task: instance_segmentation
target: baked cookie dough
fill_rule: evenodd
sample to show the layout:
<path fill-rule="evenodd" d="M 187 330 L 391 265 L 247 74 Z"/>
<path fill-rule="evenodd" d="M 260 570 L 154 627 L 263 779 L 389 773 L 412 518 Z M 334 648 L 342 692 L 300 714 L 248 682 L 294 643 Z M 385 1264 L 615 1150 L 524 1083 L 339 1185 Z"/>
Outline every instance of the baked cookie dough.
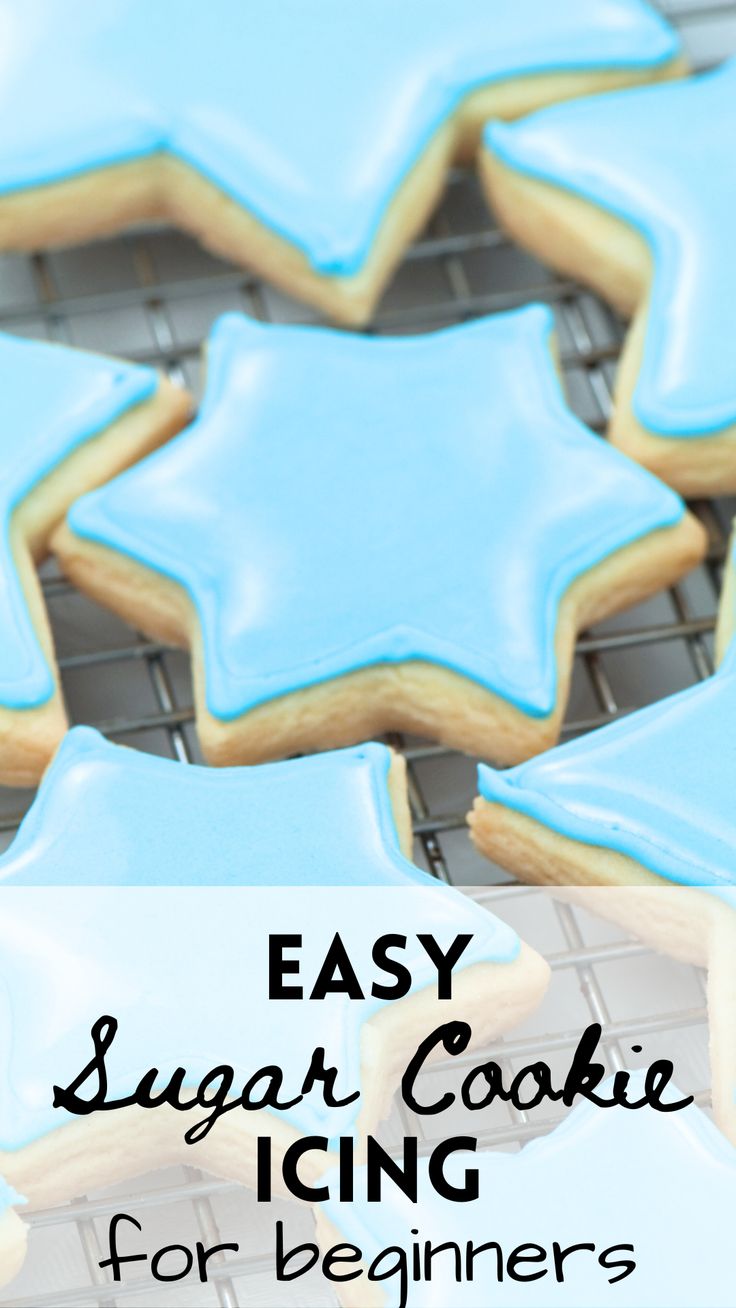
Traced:
<path fill-rule="evenodd" d="M 716 494 L 736 490 L 736 270 L 732 251 L 736 116 L 736 60 L 712 72 L 673 85 L 616 93 L 542 111 L 517 124 L 490 123 L 485 131 L 481 167 L 492 206 L 510 235 L 558 269 L 592 286 L 631 322 L 618 371 L 610 439 L 685 495 Z"/>
<path fill-rule="evenodd" d="M 285 0 L 121 0 L 96 7 L 87 0 L 4 0 L 0 12 L 11 58 L 0 76 L 0 249 L 25 249 L 68 243 L 119 230 L 138 220 L 165 219 L 187 229 L 213 249 L 343 322 L 364 322 L 408 243 L 422 229 L 440 193 L 451 161 L 474 156 L 482 122 L 491 116 L 512 117 L 569 96 L 676 75 L 685 69 L 676 32 L 643 0 L 454 0 L 369 0 L 365 2 Z"/>
<path fill-rule="evenodd" d="M 0 983 L 9 1003 L 0 1041 L 0 1167 L 33 1207 L 54 1206 L 76 1195 L 170 1163 L 188 1163 L 250 1185 L 255 1177 L 257 1136 L 270 1137 L 274 1164 L 300 1135 L 363 1137 L 388 1109 L 391 1093 L 418 1044 L 446 1020 L 469 1021 L 476 1042 L 494 1038 L 534 1009 L 547 986 L 548 966 L 511 929 L 476 902 L 417 869 L 408 858 L 411 830 L 402 760 L 379 744 L 257 768 L 220 770 L 185 765 L 110 744 L 89 727 L 68 733 L 11 848 L 0 859 Z M 135 1102 L 79 1117 L 50 1091 L 73 1087 L 87 1105 L 101 1086 L 98 1070 L 78 1081 L 93 1056 L 92 1027 L 112 1018 L 118 1025 L 104 1054 L 107 1102 L 131 1095 L 148 1070 L 157 1067 L 156 1092 L 178 1079 L 180 1110 L 168 1099 L 153 1109 Z M 333 989 L 312 1001 L 312 988 L 337 932 L 363 986 L 362 997 L 340 991 L 338 970 Z M 411 977 L 411 990 L 394 999 L 372 991 L 371 980 L 394 981 L 374 968 L 373 946 L 388 932 Z M 437 969 L 416 934 L 427 931 L 446 955 L 458 935 L 470 937 L 454 966 L 451 999 L 438 999 Z M 286 969 L 284 984 L 303 986 L 301 997 L 269 998 L 270 932 L 285 934 L 284 956 L 301 970 Z M 222 1067 L 233 1069 L 230 1100 L 263 1068 L 243 1107 L 222 1114 L 191 1144 L 184 1136 L 224 1103 Z M 318 1080 L 310 1093 L 298 1094 L 316 1049 L 339 1072 L 331 1104 Z M 262 1106 L 274 1065 L 285 1073 L 278 1105 Z M 303 1180 L 324 1167 L 324 1154 L 312 1153 L 299 1166 Z"/>
<path fill-rule="evenodd" d="M 188 396 L 150 369 L 56 345 L 0 335 L 0 519 L 2 526 L 0 562 L 0 784 L 30 785 L 36 783 L 64 733 L 66 721 L 47 616 L 35 566 L 47 555 L 50 536 L 74 499 L 146 454 L 180 428 L 191 409 Z"/>
<path fill-rule="evenodd" d="M 265 325 L 235 314 L 219 320 L 208 348 L 208 384 L 200 416 L 179 438 L 110 485 L 78 502 L 53 540 L 64 569 L 78 586 L 156 638 L 192 649 L 197 723 L 205 756 L 213 763 L 247 762 L 349 744 L 389 729 L 412 731 L 503 763 L 519 761 L 556 741 L 567 693 L 577 630 L 666 586 L 701 559 L 704 532 L 674 493 L 586 430 L 566 407 L 554 367 L 551 313 L 539 305 L 418 338 L 365 338 L 314 328 Z"/>
<path fill-rule="evenodd" d="M 14 1278 L 20 1270 L 25 1258 L 27 1242 L 27 1229 L 16 1209 L 25 1202 L 0 1176 L 0 1286 L 4 1286 Z"/>
<path fill-rule="evenodd" d="M 736 526 L 732 531 L 728 552 L 724 565 L 723 582 L 715 635 L 715 653 L 717 664 L 723 661 L 736 632 Z"/>
<path fill-rule="evenodd" d="M 470 816 L 473 840 L 482 852 L 523 879 L 549 885 L 602 887 L 585 898 L 588 907 L 616 920 L 656 948 L 709 969 L 708 995 L 714 1111 L 723 1131 L 736 1143 L 736 805 L 736 759 L 733 725 L 736 720 L 736 645 L 732 644 L 717 673 L 708 680 L 554 750 L 504 774 L 482 765 L 479 772 L 480 795 Z"/>

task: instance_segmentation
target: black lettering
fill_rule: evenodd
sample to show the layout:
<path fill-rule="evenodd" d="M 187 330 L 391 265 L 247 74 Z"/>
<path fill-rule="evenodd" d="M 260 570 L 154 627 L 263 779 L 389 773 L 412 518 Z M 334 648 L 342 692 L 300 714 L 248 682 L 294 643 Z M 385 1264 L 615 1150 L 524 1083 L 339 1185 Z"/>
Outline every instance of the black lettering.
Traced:
<path fill-rule="evenodd" d="M 532 1108 L 540 1104 L 545 1098 L 553 1096 L 550 1069 L 543 1061 L 539 1061 L 520 1070 L 512 1082 L 509 1096 L 513 1104 L 521 1110 Z M 522 1098 L 522 1087 L 528 1076 L 536 1083 L 536 1089 L 528 1099 Z"/>
<path fill-rule="evenodd" d="M 269 999 L 281 1000 L 302 998 L 304 989 L 299 985 L 285 985 L 283 979 L 286 974 L 293 975 L 299 973 L 299 962 L 295 959 L 284 959 L 284 949 L 300 948 L 302 944 L 302 934 L 269 934 L 268 949 L 269 987 Z"/>
<path fill-rule="evenodd" d="M 456 1283 L 461 1283 L 462 1277 L 462 1259 L 459 1245 L 452 1241 L 448 1241 L 435 1245 L 426 1242 L 424 1264 L 424 1279 L 429 1282 L 432 1278 L 432 1262 L 436 1254 L 450 1252 L 454 1257 L 454 1269 L 453 1278 Z"/>
<path fill-rule="evenodd" d="M 636 1269 L 637 1263 L 632 1259 L 611 1258 L 620 1251 L 633 1254 L 635 1249 L 633 1244 L 620 1244 L 608 1248 L 601 1253 L 598 1260 L 601 1267 L 609 1271 L 619 1268 L 623 1269 L 618 1275 L 608 1278 L 610 1284 L 614 1284 L 630 1275 Z"/>
<path fill-rule="evenodd" d="M 562 1090 L 553 1092 L 549 1097 L 557 1100 L 561 1099 L 567 1107 L 571 1106 L 575 1098 L 579 1094 L 601 1107 L 610 1107 L 616 1101 L 600 1098 L 594 1092 L 606 1074 L 606 1069 L 603 1064 L 590 1061 L 598 1046 L 602 1029 L 600 1023 L 589 1024 L 583 1033 L 577 1047 Z"/>
<path fill-rule="evenodd" d="M 334 1067 L 325 1068 L 325 1051 L 324 1047 L 318 1047 L 313 1052 L 309 1067 L 305 1076 L 302 1086 L 302 1097 L 308 1095 L 319 1081 L 323 1086 L 323 1101 L 327 1107 L 341 1107 L 356 1101 L 360 1096 L 360 1091 L 355 1091 L 342 1098 L 336 1098 L 334 1090 L 338 1072 Z"/>
<path fill-rule="evenodd" d="M 466 1247 L 466 1279 L 471 1283 L 474 1279 L 475 1266 L 474 1268 L 475 1259 L 484 1253 L 491 1251 L 495 1254 L 496 1266 L 496 1278 L 500 1283 L 503 1279 L 504 1261 L 502 1247 L 496 1242 L 492 1241 L 475 1246 L 469 1241 Z"/>
<path fill-rule="evenodd" d="M 373 1136 L 368 1136 L 366 1142 L 367 1196 L 368 1202 L 379 1202 L 382 1197 L 382 1177 L 384 1172 L 401 1192 L 414 1204 L 417 1200 L 417 1176 L 418 1140 L 414 1137 L 407 1137 L 404 1141 L 404 1157 L 403 1166 L 382 1148 L 380 1143 Z"/>
<path fill-rule="evenodd" d="M 396 948 L 406 949 L 407 936 L 398 934 L 388 934 L 380 937 L 373 946 L 372 959 L 381 970 L 396 978 L 394 984 L 390 985 L 374 982 L 371 991 L 372 996 L 387 1000 L 394 1000 L 405 997 L 411 989 L 411 973 L 405 965 L 397 960 L 390 958 L 388 950 Z"/>
<path fill-rule="evenodd" d="M 305 1154 L 314 1151 L 329 1152 L 329 1141 L 327 1137 L 317 1136 L 307 1136 L 294 1141 L 285 1151 L 282 1164 L 282 1176 L 290 1194 L 296 1198 L 312 1203 L 329 1199 L 329 1189 L 327 1185 L 311 1186 L 302 1181 L 298 1173 L 298 1165 Z"/>
<path fill-rule="evenodd" d="M 192 1269 L 194 1260 L 192 1251 L 186 1246 L 175 1244 L 159 1249 L 151 1261 L 151 1272 L 154 1279 L 163 1282 L 172 1282 L 181 1280 L 189 1274 Z M 161 1262 L 167 1254 L 182 1252 L 185 1256 L 184 1266 L 180 1270 L 167 1274 L 159 1270 Z"/>
<path fill-rule="evenodd" d="M 661 1095 L 671 1080 L 674 1073 L 674 1066 L 670 1060 L 661 1059 L 654 1062 L 647 1069 L 645 1076 L 645 1099 L 647 1103 L 658 1111 L 665 1112 L 679 1111 L 694 1102 L 694 1096 L 690 1095 L 678 1101 L 665 1103 L 661 1102 Z"/>
<path fill-rule="evenodd" d="M 272 1197 L 271 1170 L 271 1138 L 267 1136 L 258 1136 L 256 1144 L 257 1154 L 257 1181 L 256 1196 L 258 1202 L 270 1202 Z"/>
<path fill-rule="evenodd" d="M 142 1228 L 140 1223 L 133 1217 L 125 1213 L 118 1213 L 113 1216 L 110 1223 L 108 1241 L 110 1256 L 99 1263 L 101 1269 L 111 1267 L 114 1282 L 119 1282 L 121 1278 L 120 1269 L 122 1264 L 140 1261 L 147 1261 L 147 1254 L 120 1255 L 117 1246 L 117 1229 L 120 1223 L 124 1221 L 130 1223 L 140 1232 Z"/>
<path fill-rule="evenodd" d="M 340 1282 L 352 1280 L 361 1275 L 360 1267 L 354 1270 L 340 1273 L 333 1270 L 333 1264 L 337 1262 L 362 1262 L 362 1251 L 353 1244 L 344 1243 L 333 1246 L 324 1256 L 322 1266 L 323 1273 L 328 1280 Z"/>
<path fill-rule="evenodd" d="M 476 1137 L 468 1136 L 457 1136 L 440 1142 L 433 1150 L 428 1163 L 428 1175 L 434 1190 L 442 1197 L 455 1202 L 468 1202 L 479 1198 L 479 1174 L 477 1169 L 466 1169 L 463 1185 L 453 1185 L 445 1176 L 444 1165 L 448 1157 L 454 1153 L 461 1151 L 475 1153 L 478 1143 Z"/>
<path fill-rule="evenodd" d="M 408 1266 L 405 1251 L 400 1246 L 388 1246 L 377 1255 L 368 1268 L 367 1277 L 369 1281 L 383 1281 L 392 1276 L 398 1276 L 399 1282 L 398 1308 L 406 1308 L 408 1296 Z M 384 1262 L 392 1257 L 394 1261 L 382 1270 L 379 1270 Z"/>
<path fill-rule="evenodd" d="M 464 1105 L 470 1110 L 482 1109 L 491 1104 L 495 1098 L 509 1099 L 509 1095 L 504 1089 L 501 1070 L 497 1063 L 490 1061 L 472 1069 L 464 1079 L 461 1089 L 461 1098 Z M 476 1082 L 485 1082 L 485 1090 L 479 1098 L 474 1099 L 472 1093 Z"/>
<path fill-rule="evenodd" d="M 279 1219 L 276 1224 L 276 1278 L 280 1281 L 292 1281 L 308 1272 L 317 1263 L 319 1256 L 319 1247 L 311 1241 L 296 1246 L 289 1251 L 285 1251 L 284 1244 L 284 1222 Z M 308 1261 L 292 1271 L 286 1270 L 291 1261 L 302 1254 L 306 1254 Z"/>
<path fill-rule="evenodd" d="M 207 1269 L 207 1262 L 213 1256 L 227 1250 L 236 1253 L 240 1250 L 238 1243 L 230 1243 L 218 1244 L 207 1249 L 199 1240 L 196 1245 L 197 1267 L 200 1282 L 205 1283 L 208 1281 Z"/>
<path fill-rule="evenodd" d="M 351 1136 L 340 1137 L 339 1144 L 339 1193 L 341 1202 L 352 1202 L 354 1198 L 354 1168 L 353 1164 L 354 1148 L 354 1141 Z"/>
<path fill-rule="evenodd" d="M 94 1053 L 92 1058 L 67 1088 L 53 1085 L 53 1108 L 60 1107 L 73 1114 L 84 1115 L 109 1107 L 106 1100 L 108 1086 L 106 1069 L 104 1060 L 117 1032 L 118 1020 L 110 1016 L 102 1016 L 92 1026 L 91 1031 Z M 95 1074 L 97 1078 L 97 1087 L 91 1099 L 82 1100 L 76 1092 L 82 1087 L 89 1077 Z M 134 1101 L 133 1096 L 122 1102 L 130 1103 Z"/>
<path fill-rule="evenodd" d="M 300 1103 L 303 1097 L 301 1094 L 291 1099 L 279 1100 L 279 1092 L 283 1084 L 283 1071 L 278 1065 L 272 1064 L 262 1068 L 252 1075 L 244 1085 L 240 1101 L 243 1107 L 250 1111 L 266 1108 L 279 1109 L 285 1109 L 290 1108 Z M 266 1082 L 263 1090 L 257 1097 L 254 1092 L 261 1081 Z"/>
<path fill-rule="evenodd" d="M 424 948 L 430 959 L 437 969 L 438 983 L 437 992 L 439 1000 L 450 1000 L 452 996 L 452 970 L 472 940 L 472 934 L 461 934 L 455 937 L 448 950 L 444 953 L 434 937 L 429 934 L 419 934 L 418 939 Z"/>
<path fill-rule="evenodd" d="M 595 1252 L 595 1245 L 590 1243 L 584 1243 L 576 1244 L 563 1248 L 556 1240 L 553 1244 L 553 1257 L 556 1281 L 563 1284 L 565 1278 L 563 1266 L 566 1258 L 570 1255 L 577 1252 L 586 1250 L 591 1252 Z"/>
<path fill-rule="evenodd" d="M 336 933 L 330 945 L 310 995 L 312 1000 L 322 1000 L 329 994 L 345 994 L 351 999 L 362 1000 L 364 996 L 359 982 L 339 933 Z"/>
<path fill-rule="evenodd" d="M 544 1268 L 536 1271 L 523 1273 L 517 1270 L 519 1264 L 529 1262 L 538 1263 L 546 1260 L 547 1254 L 543 1247 L 534 1243 L 525 1243 L 516 1247 L 509 1255 L 507 1261 L 507 1273 L 512 1280 L 524 1282 L 537 1281 L 548 1274 L 548 1269 Z"/>
<path fill-rule="evenodd" d="M 186 1105 L 171 1098 L 167 1100 L 172 1106 L 183 1110 L 198 1106 L 213 1110 L 185 1132 L 184 1139 L 187 1144 L 193 1144 L 204 1139 L 220 1116 L 238 1106 L 238 1099 L 227 1103 L 227 1098 L 232 1088 L 233 1074 L 232 1068 L 222 1065 L 211 1070 L 200 1084 L 195 1099 Z M 208 1096 L 207 1092 L 214 1085 L 213 1095 Z"/>
<path fill-rule="evenodd" d="M 454 1021 L 441 1026 L 422 1041 L 410 1062 L 402 1078 L 401 1089 L 402 1096 L 407 1106 L 418 1114 L 435 1114 L 443 1111 L 455 1102 L 455 1095 L 448 1091 L 432 1105 L 422 1105 L 416 1098 L 414 1092 L 414 1083 L 431 1053 L 440 1045 L 448 1053 L 456 1055 L 464 1051 L 468 1046 L 472 1033 L 471 1027 L 466 1022 Z"/>

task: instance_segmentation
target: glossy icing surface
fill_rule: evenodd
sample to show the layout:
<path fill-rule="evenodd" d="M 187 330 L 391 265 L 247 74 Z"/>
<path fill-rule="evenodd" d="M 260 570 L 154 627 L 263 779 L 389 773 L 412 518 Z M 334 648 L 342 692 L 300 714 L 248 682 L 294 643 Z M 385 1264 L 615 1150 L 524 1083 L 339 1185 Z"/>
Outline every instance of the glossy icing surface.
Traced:
<path fill-rule="evenodd" d="M 0 334 L 0 595 L 0 706 L 22 709 L 44 703 L 53 692 L 54 680 L 32 623 L 14 559 L 11 526 L 13 512 L 42 480 L 85 442 L 99 433 L 134 405 L 149 397 L 157 387 L 156 375 L 152 370 L 47 343 L 22 340 Z"/>
<path fill-rule="evenodd" d="M 682 518 L 683 505 L 676 495 L 588 432 L 566 408 L 549 352 L 551 312 L 536 306 L 421 337 L 371 339 L 319 329 L 267 326 L 234 314 L 219 320 L 208 348 L 208 389 L 198 421 L 158 453 L 75 505 L 68 519 L 73 532 L 128 555 L 183 585 L 197 610 L 203 634 L 208 708 L 217 717 L 229 719 L 266 700 L 371 664 L 422 659 L 453 669 L 536 715 L 547 714 L 555 703 L 557 679 L 554 640 L 559 602 L 570 582 L 626 544 Z"/>
<path fill-rule="evenodd" d="M 564 1261 L 565 1281 L 560 1285 L 551 1272 L 536 1280 L 497 1282 L 494 1251 L 476 1257 L 474 1281 L 457 1284 L 452 1255 L 438 1254 L 432 1261 L 432 1280 L 410 1285 L 407 1308 L 527 1308 L 662 1308 L 687 1308 L 702 1302 L 712 1308 L 731 1308 L 733 1288 L 729 1231 L 736 1198 L 736 1151 L 695 1106 L 664 1115 L 651 1110 L 601 1109 L 587 1103 L 575 1108 L 551 1134 L 528 1144 L 516 1155 L 497 1151 L 457 1156 L 446 1170 L 452 1182 L 461 1183 L 466 1167 L 479 1167 L 479 1200 L 455 1204 L 438 1196 L 428 1181 L 426 1161 L 422 1163 L 419 1200 L 415 1206 L 389 1186 L 380 1203 L 367 1203 L 357 1181 L 354 1203 L 329 1202 L 322 1209 L 341 1237 L 362 1247 L 367 1263 L 382 1249 L 395 1244 L 410 1252 L 413 1239 L 457 1243 L 498 1241 L 507 1254 L 532 1240 L 550 1251 L 554 1240 L 566 1247 L 584 1241 L 596 1244 L 596 1254 L 584 1250 Z M 625 1242 L 635 1244 L 636 1271 L 612 1286 L 596 1258 L 602 1249 Z M 396 1276 L 380 1282 L 387 1308 L 397 1308 Z M 526 1276 L 551 1264 L 522 1262 L 518 1270 Z"/>
<path fill-rule="evenodd" d="M 715 71 L 691 80 L 611 94 L 545 110 L 511 126 L 495 122 L 484 129 L 487 146 L 507 165 L 576 193 L 634 226 L 645 238 L 653 254 L 653 278 L 643 358 L 633 400 L 634 411 L 645 427 L 669 437 L 698 437 L 736 422 L 736 269 L 731 251 L 735 169 L 733 143 L 736 130 L 736 59 Z"/>
<path fill-rule="evenodd" d="M 130 1093 L 143 1070 L 156 1065 L 164 1076 L 182 1064 L 194 1085 L 212 1066 L 230 1062 L 243 1082 L 263 1064 L 280 1063 L 298 1092 L 313 1048 L 322 1043 L 343 1073 L 346 1093 L 359 1086 L 360 1031 L 382 1001 L 331 995 L 323 1002 L 285 1001 L 278 1005 L 278 1023 L 267 991 L 267 932 L 303 933 L 302 978 L 308 991 L 335 931 L 339 931 L 359 975 L 372 977 L 371 947 L 385 931 L 404 933 L 415 987 L 432 984 L 436 975 L 415 934 L 426 929 L 446 946 L 460 930 L 474 936 L 458 967 L 483 961 L 510 962 L 518 955 L 519 939 L 510 928 L 452 888 L 439 884 L 408 862 L 400 852 L 386 784 L 390 755 L 385 746 L 373 745 L 263 767 L 223 769 L 191 767 L 110 744 L 89 728 L 69 732 L 12 847 L 0 860 L 0 990 L 10 1008 L 0 1026 L 0 1148 L 17 1148 L 66 1121 L 66 1114 L 51 1108 L 51 1086 L 70 1081 L 91 1058 L 90 1026 L 105 1012 L 117 1016 L 121 1027 L 107 1059 L 112 1095 Z M 315 1093 L 285 1114 L 299 1129 L 330 1135 L 352 1130 L 359 1103 L 328 1111 Z M 214 976 L 221 977 L 216 1004 L 202 1003 Z"/>
<path fill-rule="evenodd" d="M 642 0 L 519 0 L 512 6 L 498 0 L 403 0 L 398 8 L 392 0 L 315 0 L 213 0 L 205 6 L 193 0 L 118 0 L 96 7 L 87 0 L 5 0 L 0 7 L 0 34 L 6 55 L 0 73 L 0 194 L 166 150 L 193 167 L 299 247 L 323 273 L 351 273 L 362 264 L 392 194 L 444 119 L 479 85 L 520 75 L 582 69 L 655 67 L 679 53 L 676 34 Z"/>
<path fill-rule="evenodd" d="M 481 795 L 527 815 L 573 840 L 611 849 L 634 858 L 652 872 L 676 883 L 709 887 L 736 902 L 736 747 L 732 725 L 736 717 L 736 642 L 715 675 L 708 680 L 503 773 L 482 764 L 478 771 Z"/>

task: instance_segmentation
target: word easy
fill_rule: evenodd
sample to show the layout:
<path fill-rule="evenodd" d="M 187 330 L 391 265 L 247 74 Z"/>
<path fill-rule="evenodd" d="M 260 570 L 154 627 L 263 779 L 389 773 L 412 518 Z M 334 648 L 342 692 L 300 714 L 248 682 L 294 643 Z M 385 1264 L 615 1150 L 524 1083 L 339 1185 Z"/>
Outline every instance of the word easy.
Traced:
<path fill-rule="evenodd" d="M 376 974 L 361 981 L 340 934 L 336 932 L 311 984 L 306 990 L 302 982 L 294 979 L 301 976 L 301 961 L 298 955 L 303 945 L 302 934 L 269 934 L 268 966 L 269 1000 L 324 1000 L 328 995 L 341 994 L 355 1000 L 362 1000 L 367 996 L 389 1001 L 403 998 L 410 992 L 414 984 L 410 967 L 398 955 L 406 952 L 409 944 L 407 936 L 396 933 L 383 934 L 376 939 L 371 950 L 371 961 Z M 437 973 L 437 996 L 441 1001 L 452 997 L 452 971 L 472 940 L 472 934 L 457 934 L 445 948 L 430 933 L 416 935 L 416 939 Z"/>

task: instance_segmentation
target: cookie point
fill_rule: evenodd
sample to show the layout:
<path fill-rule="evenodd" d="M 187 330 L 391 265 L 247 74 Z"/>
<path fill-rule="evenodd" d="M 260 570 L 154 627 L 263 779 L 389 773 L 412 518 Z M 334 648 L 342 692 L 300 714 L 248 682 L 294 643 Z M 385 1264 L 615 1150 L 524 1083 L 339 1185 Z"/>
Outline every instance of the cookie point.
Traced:
<path fill-rule="evenodd" d="M 72 726 L 62 740 L 57 753 L 57 759 L 63 755 L 77 755 L 98 752 L 100 748 L 108 747 L 113 748 L 102 734 L 94 728 L 86 725 Z"/>
<path fill-rule="evenodd" d="M 547 303 L 535 302 L 516 310 L 517 315 L 530 326 L 541 330 L 545 335 L 555 329 L 555 317 L 551 308 Z"/>
<path fill-rule="evenodd" d="M 250 330 L 256 331 L 265 327 L 262 323 L 243 312 L 233 310 L 219 316 L 215 321 L 210 332 L 210 341 L 222 337 L 227 337 L 231 335 L 239 335 Z"/>
<path fill-rule="evenodd" d="M 351 751 L 355 758 L 368 761 L 370 763 L 379 763 L 383 764 L 390 760 L 394 751 L 387 745 L 383 743 L 375 741 L 368 741 L 356 747 Z"/>
<path fill-rule="evenodd" d="M 513 138 L 514 125 L 499 119 L 491 119 L 484 125 L 482 133 L 482 143 L 484 148 L 494 153 L 502 154 L 505 145 Z"/>
<path fill-rule="evenodd" d="M 66 527 L 74 534 L 82 537 L 87 536 L 92 529 L 96 513 L 96 504 L 98 495 L 103 488 L 99 488 L 83 495 L 70 506 L 66 518 Z"/>
<path fill-rule="evenodd" d="M 493 801 L 506 793 L 510 784 L 506 773 L 487 764 L 480 763 L 477 770 L 477 781 L 480 799 Z"/>

